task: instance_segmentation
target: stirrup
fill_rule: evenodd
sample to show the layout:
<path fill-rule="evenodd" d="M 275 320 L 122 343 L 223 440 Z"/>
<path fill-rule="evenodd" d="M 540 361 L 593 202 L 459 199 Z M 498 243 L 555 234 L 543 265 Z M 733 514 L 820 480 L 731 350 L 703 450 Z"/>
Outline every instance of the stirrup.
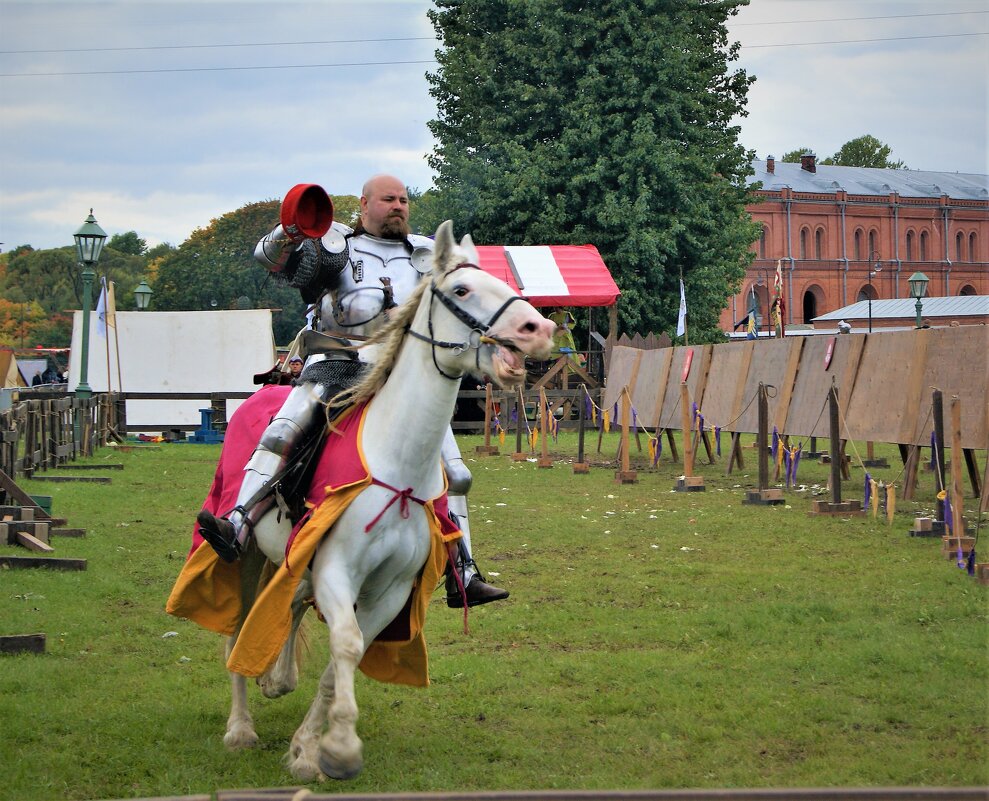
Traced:
<path fill-rule="evenodd" d="M 461 564 L 461 568 L 451 567 L 447 575 L 445 585 L 447 606 L 451 608 L 462 608 L 466 602 L 466 606 L 471 607 L 477 606 L 509 597 L 509 591 L 499 588 L 487 583 L 486 579 L 481 573 L 472 558 Z M 474 573 L 469 582 L 465 585 L 466 599 L 462 598 L 460 589 L 451 570 L 456 570 L 463 576 L 467 571 L 468 566 L 473 568 Z"/>
<path fill-rule="evenodd" d="M 228 563 L 236 562 L 240 555 L 240 547 L 232 523 L 227 519 L 215 516 L 206 510 L 201 510 L 197 516 L 198 530 L 203 539 L 208 543 L 222 560 Z"/>

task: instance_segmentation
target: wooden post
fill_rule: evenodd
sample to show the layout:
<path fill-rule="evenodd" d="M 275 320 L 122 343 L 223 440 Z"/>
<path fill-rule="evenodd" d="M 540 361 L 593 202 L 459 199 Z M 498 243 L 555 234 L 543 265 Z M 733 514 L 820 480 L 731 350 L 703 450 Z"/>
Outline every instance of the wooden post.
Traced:
<path fill-rule="evenodd" d="M 586 396 L 580 395 L 578 402 L 578 450 L 577 459 L 573 466 L 573 472 L 576 474 L 585 474 L 589 473 L 589 465 L 585 460 L 584 437 L 585 439 L 585 418 Z M 579 391 L 586 394 L 586 389 L 582 384 Z"/>
<path fill-rule="evenodd" d="M 512 461 L 526 461 L 526 455 L 522 450 L 522 429 L 525 418 L 525 407 L 523 391 L 519 388 L 516 402 L 516 440 L 515 451 L 512 456 Z"/>
<path fill-rule="evenodd" d="M 838 389 L 833 383 L 828 394 L 829 405 L 830 441 L 829 445 L 830 463 L 830 480 L 832 501 L 814 501 L 811 514 L 850 516 L 862 516 L 866 513 L 862 508 L 861 502 L 856 500 L 842 501 L 841 489 L 842 477 L 842 465 L 844 458 L 840 433 Z"/>
<path fill-rule="evenodd" d="M 538 467 L 543 468 L 553 468 L 553 462 L 548 453 L 548 448 L 549 426 L 550 428 L 548 403 L 545 392 L 545 390 L 542 386 L 539 391 L 540 414 L 539 418 L 541 421 L 541 455 L 538 461 Z"/>
<path fill-rule="evenodd" d="M 695 456 L 693 440 L 693 421 L 689 389 L 685 380 L 680 386 L 681 426 L 682 430 L 684 455 L 683 459 L 684 465 L 684 475 L 678 479 L 674 490 L 682 492 L 697 492 L 705 490 L 704 477 L 693 475 L 694 460 Z"/>
<path fill-rule="evenodd" d="M 943 394 L 940 390 L 934 389 L 932 397 L 932 411 L 934 436 L 935 492 L 939 495 L 945 488 L 944 427 Z M 945 514 L 945 506 L 943 500 L 937 499 L 935 508 L 936 516 L 934 532 L 938 534 L 944 534 Z"/>
<path fill-rule="evenodd" d="M 621 469 L 615 473 L 615 479 L 619 484 L 637 483 L 637 473 L 630 468 L 630 443 L 629 436 L 631 412 L 631 401 L 628 386 L 623 389 L 621 396 L 621 413 L 622 417 L 621 428 Z"/>
<path fill-rule="evenodd" d="M 758 426 L 756 444 L 758 459 L 758 490 L 747 492 L 743 503 L 759 505 L 777 505 L 785 502 L 782 492 L 779 488 L 769 488 L 769 415 L 768 392 L 766 385 L 760 382 L 757 395 L 758 407 Z"/>
<path fill-rule="evenodd" d="M 832 505 L 840 505 L 842 501 L 841 496 L 841 485 L 842 481 L 841 466 L 842 456 L 840 432 L 838 398 L 837 389 L 833 384 L 829 392 L 829 427 L 830 439 L 829 450 L 831 455 L 830 468 L 830 474 Z"/>
<path fill-rule="evenodd" d="M 952 396 L 950 401 L 951 437 L 951 507 L 952 517 L 951 524 L 952 534 L 956 537 L 964 536 L 965 526 L 963 516 L 964 495 L 963 490 L 963 459 L 961 443 L 961 404 L 958 396 Z"/>
<path fill-rule="evenodd" d="M 491 414 L 493 406 L 492 397 L 492 385 L 489 381 L 485 386 L 484 432 L 484 444 L 476 447 L 476 453 L 479 455 L 497 455 L 499 452 L 498 446 L 491 446 Z"/>
<path fill-rule="evenodd" d="M 681 401 L 681 429 L 683 437 L 684 467 L 684 475 L 688 477 L 692 476 L 694 459 L 692 421 L 691 414 L 689 389 L 686 382 L 682 382 L 680 387 Z"/>
<path fill-rule="evenodd" d="M 735 464 L 736 464 L 740 470 L 744 468 L 744 462 L 742 448 L 740 439 L 742 435 L 738 432 L 733 432 L 731 436 L 730 454 L 727 468 L 726 475 L 730 475 Z"/>

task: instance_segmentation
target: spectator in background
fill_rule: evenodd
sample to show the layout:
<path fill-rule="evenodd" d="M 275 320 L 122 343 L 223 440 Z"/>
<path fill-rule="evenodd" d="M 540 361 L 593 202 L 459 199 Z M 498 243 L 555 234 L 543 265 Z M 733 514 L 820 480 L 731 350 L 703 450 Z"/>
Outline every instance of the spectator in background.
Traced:
<path fill-rule="evenodd" d="M 297 379 L 301 374 L 303 367 L 303 362 L 302 358 L 296 355 L 291 358 L 289 362 L 289 372 L 293 380 Z"/>

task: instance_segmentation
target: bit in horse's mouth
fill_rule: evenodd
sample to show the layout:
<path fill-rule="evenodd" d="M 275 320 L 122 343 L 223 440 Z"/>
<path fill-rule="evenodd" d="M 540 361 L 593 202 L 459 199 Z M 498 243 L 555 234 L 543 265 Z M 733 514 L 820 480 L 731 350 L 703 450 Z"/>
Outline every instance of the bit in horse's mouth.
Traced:
<path fill-rule="evenodd" d="M 493 360 L 495 364 L 503 367 L 502 372 L 509 378 L 518 378 L 525 375 L 524 362 L 524 355 L 518 348 L 511 344 L 499 341 L 498 346 L 493 355 Z"/>

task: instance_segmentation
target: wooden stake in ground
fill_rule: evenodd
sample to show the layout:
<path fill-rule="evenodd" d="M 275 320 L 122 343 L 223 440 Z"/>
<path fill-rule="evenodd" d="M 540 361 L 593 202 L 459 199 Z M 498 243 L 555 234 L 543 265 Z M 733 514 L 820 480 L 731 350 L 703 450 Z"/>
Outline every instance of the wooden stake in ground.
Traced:
<path fill-rule="evenodd" d="M 683 477 L 679 478 L 674 489 L 681 492 L 697 492 L 706 490 L 703 477 L 693 475 L 693 471 L 695 454 L 693 440 L 693 421 L 689 389 L 687 384 L 684 380 L 680 386 L 681 427 L 682 431 L 684 455 L 683 453 L 684 473 Z"/>
<path fill-rule="evenodd" d="M 832 384 L 828 397 L 830 432 L 830 485 L 832 498 L 831 502 L 825 501 L 814 501 L 811 514 L 820 515 L 861 516 L 865 514 L 861 502 L 856 500 L 842 501 L 841 489 L 842 475 L 842 464 L 845 458 L 842 450 L 840 432 L 840 413 L 837 386 Z"/>
<path fill-rule="evenodd" d="M 523 392 L 520 386 L 518 390 L 518 396 L 516 400 L 516 440 L 515 451 L 512 456 L 512 461 L 525 461 L 527 457 L 522 450 L 522 430 L 525 419 L 525 402 Z"/>
<path fill-rule="evenodd" d="M 586 409 L 586 388 L 582 384 L 579 390 L 581 394 L 578 403 L 578 450 L 577 459 L 573 466 L 573 472 L 576 474 L 585 474 L 589 473 L 589 465 L 585 460 L 585 451 L 584 444 L 586 420 L 585 407 Z"/>
<path fill-rule="evenodd" d="M 631 402 L 628 387 L 624 387 L 621 396 L 621 404 L 622 426 L 620 450 L 621 454 L 621 469 L 615 473 L 615 478 L 618 483 L 628 484 L 637 482 L 637 473 L 630 468 L 630 450 L 629 429 L 631 417 Z"/>
<path fill-rule="evenodd" d="M 768 391 L 766 385 L 760 382 L 757 395 L 758 407 L 758 427 L 756 443 L 758 458 L 759 485 L 757 490 L 748 492 L 742 503 L 761 505 L 776 505 L 784 503 L 782 491 L 778 488 L 768 488 L 768 482 L 769 467 L 768 463 L 769 453 L 769 436 Z"/>
<path fill-rule="evenodd" d="M 539 392 L 540 414 L 539 418 L 541 422 L 541 455 L 538 461 L 538 467 L 543 468 L 553 468 L 553 462 L 548 453 L 548 441 L 551 423 L 550 420 L 550 410 L 544 388 L 540 387 Z"/>
<path fill-rule="evenodd" d="M 484 440 L 484 444 L 476 447 L 476 453 L 483 455 L 497 455 L 499 452 L 498 446 L 491 446 L 491 424 L 493 404 L 492 395 L 492 385 L 489 381 L 485 387 L 485 393 Z"/>

